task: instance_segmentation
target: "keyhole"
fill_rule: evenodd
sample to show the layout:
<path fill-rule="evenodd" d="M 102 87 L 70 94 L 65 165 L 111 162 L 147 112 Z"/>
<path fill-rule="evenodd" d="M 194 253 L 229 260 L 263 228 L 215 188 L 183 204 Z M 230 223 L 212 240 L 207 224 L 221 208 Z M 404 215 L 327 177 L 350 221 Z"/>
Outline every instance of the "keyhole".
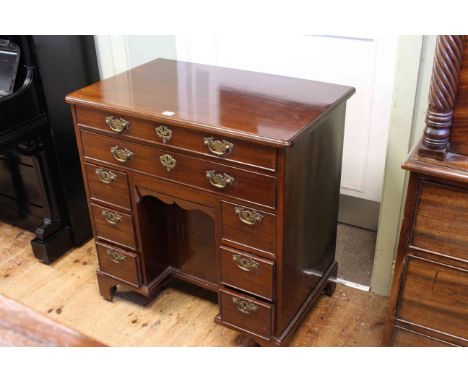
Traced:
<path fill-rule="evenodd" d="M 185 239 L 186 235 L 186 231 L 185 226 L 181 224 L 177 224 L 177 239 L 181 241 Z"/>

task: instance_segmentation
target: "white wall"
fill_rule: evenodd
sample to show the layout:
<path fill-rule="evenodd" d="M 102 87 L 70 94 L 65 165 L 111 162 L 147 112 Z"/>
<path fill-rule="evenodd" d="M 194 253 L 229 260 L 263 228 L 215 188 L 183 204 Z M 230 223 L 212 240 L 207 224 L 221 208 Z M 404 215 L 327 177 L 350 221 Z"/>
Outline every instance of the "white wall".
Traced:
<path fill-rule="evenodd" d="M 384 188 L 381 206 L 371 286 L 372 291 L 379 294 L 388 295 L 391 284 L 391 277 L 398 245 L 400 229 L 406 195 L 406 189 L 408 173 L 401 169 L 401 165 L 406 159 L 411 148 L 421 138 L 428 103 L 429 88 L 435 50 L 436 36 L 400 36 L 392 115 L 386 165 Z"/>
<path fill-rule="evenodd" d="M 95 41 L 101 78 L 104 79 L 157 58 L 161 58 L 176 59 L 176 53 L 175 36 L 95 36 Z"/>
<path fill-rule="evenodd" d="M 97 36 L 96 40 L 101 73 L 104 78 L 158 57 L 175 58 L 182 60 L 264 72 L 354 86 L 358 90 L 348 103 L 346 122 L 341 192 L 348 195 L 379 202 L 381 201 L 386 150 L 388 138 L 398 36 L 381 37 L 367 36 L 237 36 Z"/>

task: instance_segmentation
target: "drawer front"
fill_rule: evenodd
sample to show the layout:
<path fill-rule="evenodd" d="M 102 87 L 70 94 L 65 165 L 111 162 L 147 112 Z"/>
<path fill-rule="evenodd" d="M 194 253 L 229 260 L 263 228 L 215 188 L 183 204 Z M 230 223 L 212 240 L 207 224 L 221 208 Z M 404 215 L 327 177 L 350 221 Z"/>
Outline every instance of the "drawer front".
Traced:
<path fill-rule="evenodd" d="M 259 257 L 250 255 L 246 253 L 222 247 L 221 250 L 221 281 L 223 284 L 237 288 L 249 293 L 271 300 L 273 299 L 273 285 L 274 263 L 273 261 L 263 259 Z"/>
<path fill-rule="evenodd" d="M 119 136 L 128 137 L 146 142 L 155 143 L 170 147 L 196 152 L 207 156 L 214 157 L 230 162 L 237 162 L 271 170 L 276 170 L 276 152 L 275 148 L 270 147 L 237 140 L 207 133 L 199 132 L 190 129 L 129 117 L 124 117 L 109 113 L 105 113 L 89 109 L 77 108 L 76 113 L 78 124 L 85 126 L 99 129 Z M 113 132 L 105 119 L 112 116 L 118 118 L 122 118 L 128 122 L 128 126 L 123 129 L 121 133 Z"/>
<path fill-rule="evenodd" d="M 422 180 L 419 200 L 416 211 L 416 216 L 413 229 L 413 233 L 411 244 L 417 247 L 455 257 L 468 262 L 468 190 L 461 189 L 440 185 Z"/>
<path fill-rule="evenodd" d="M 393 346 L 406 347 L 436 347 L 455 346 L 449 344 L 445 342 L 439 341 L 423 335 L 418 334 L 414 332 L 398 328 L 395 328 L 394 338 L 393 342 Z"/>
<path fill-rule="evenodd" d="M 225 289 L 220 289 L 220 306 L 221 320 L 252 333 L 268 338 L 271 335 L 272 305 L 265 303 L 242 294 L 229 291 Z"/>
<path fill-rule="evenodd" d="M 133 226 L 132 216 L 124 213 L 92 204 L 91 205 L 92 213 L 97 237 L 132 249 L 136 249 Z"/>
<path fill-rule="evenodd" d="M 83 131 L 82 140 L 85 158 L 99 160 L 116 165 L 120 165 L 126 168 L 143 172 L 196 187 L 265 205 L 274 207 L 276 200 L 276 181 L 274 177 L 230 167 L 180 154 L 132 143 Z M 112 153 L 112 148 L 118 148 Z M 121 161 L 116 159 L 116 155 Z"/>
<path fill-rule="evenodd" d="M 402 319 L 428 328 L 463 338 L 468 340 L 468 271 L 448 267 L 432 262 L 409 258 L 403 288 L 401 294 L 397 317 Z"/>
<path fill-rule="evenodd" d="M 134 286 L 139 288 L 139 267 L 138 256 L 135 254 L 105 245 L 101 243 L 97 243 L 96 245 L 100 269 L 104 273 L 121 280 Z"/>
<path fill-rule="evenodd" d="M 129 210 L 131 209 L 127 176 L 125 173 L 104 167 L 86 163 L 85 168 L 90 196 L 93 201 L 103 202 Z"/>
<path fill-rule="evenodd" d="M 276 219 L 275 215 L 240 205 L 224 202 L 222 204 L 222 232 L 223 238 L 228 240 L 264 251 L 268 252 L 274 255 L 276 247 L 275 235 L 276 225 Z"/>

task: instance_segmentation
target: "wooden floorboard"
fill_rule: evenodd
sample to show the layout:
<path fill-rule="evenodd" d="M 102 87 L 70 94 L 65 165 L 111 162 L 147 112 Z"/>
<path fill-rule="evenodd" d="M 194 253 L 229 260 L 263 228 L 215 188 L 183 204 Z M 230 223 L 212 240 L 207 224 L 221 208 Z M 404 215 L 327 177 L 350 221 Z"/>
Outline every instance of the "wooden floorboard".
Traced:
<path fill-rule="evenodd" d="M 50 266 L 42 264 L 34 258 L 29 241 L 35 236 L 30 233 L 0 222 L 0 293 L 64 324 L 88 336 L 111 346 L 253 346 L 253 342 L 231 330 L 215 324 L 212 320 L 218 312 L 215 294 L 182 283 L 164 290 L 154 299 L 148 299 L 134 293 L 119 289 L 112 303 L 103 300 L 99 295 L 95 272 L 97 264 L 94 242 L 90 241 L 79 248 L 74 249 Z M 388 298 L 339 285 L 333 297 L 322 296 L 302 324 L 291 342 L 291 346 L 377 346 L 381 344 L 385 312 Z"/>

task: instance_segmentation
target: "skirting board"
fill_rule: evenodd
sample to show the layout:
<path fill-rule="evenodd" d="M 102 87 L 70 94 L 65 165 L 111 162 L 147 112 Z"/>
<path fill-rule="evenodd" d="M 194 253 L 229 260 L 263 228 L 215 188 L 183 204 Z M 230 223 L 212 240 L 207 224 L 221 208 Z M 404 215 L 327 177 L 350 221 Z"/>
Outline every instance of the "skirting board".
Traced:
<path fill-rule="evenodd" d="M 351 225 L 374 231 L 377 231 L 380 207 L 380 203 L 377 202 L 341 194 L 340 197 L 338 222 Z"/>

